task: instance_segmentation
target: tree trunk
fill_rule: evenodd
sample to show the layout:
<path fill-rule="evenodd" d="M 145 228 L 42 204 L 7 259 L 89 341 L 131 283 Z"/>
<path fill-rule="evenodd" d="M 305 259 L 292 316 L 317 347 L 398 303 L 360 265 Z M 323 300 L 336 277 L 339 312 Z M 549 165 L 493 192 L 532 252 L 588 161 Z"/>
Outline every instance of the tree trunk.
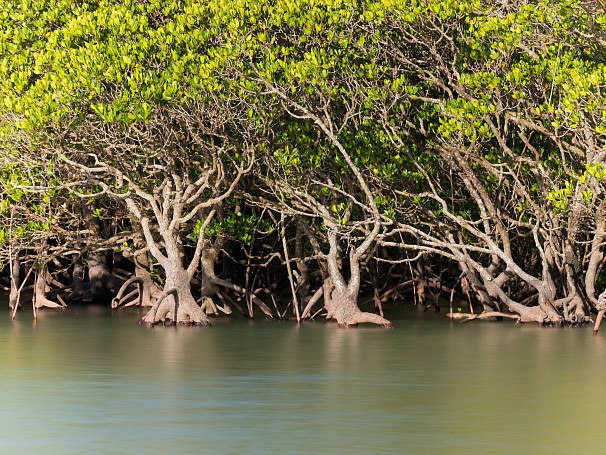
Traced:
<path fill-rule="evenodd" d="M 538 303 L 545 316 L 542 322 L 545 323 L 557 325 L 561 325 L 563 321 L 562 317 L 553 306 L 553 293 L 549 291 L 544 291 L 539 293 Z"/>
<path fill-rule="evenodd" d="M 391 322 L 377 314 L 367 312 L 363 312 L 358 308 L 357 301 L 358 295 L 353 293 L 348 289 L 338 291 L 336 287 L 331 294 L 331 304 L 334 312 L 333 316 L 340 328 L 345 328 L 355 326 L 362 323 L 370 323 L 379 325 L 385 328 L 394 328 Z"/>
<path fill-rule="evenodd" d="M 72 279 L 72 293 L 75 295 L 84 295 L 84 280 L 83 282 L 84 269 L 82 261 L 79 259 L 73 264 Z"/>
<path fill-rule="evenodd" d="M 323 282 L 323 287 L 324 305 L 327 312 L 326 319 L 336 319 L 335 315 L 336 311 L 336 307 L 333 302 L 332 298 L 334 287 L 331 277 L 326 277 Z"/>
<path fill-rule="evenodd" d="M 208 315 L 212 314 L 218 317 L 219 313 L 219 310 L 213 297 L 217 296 L 219 291 L 216 282 L 218 278 L 215 273 L 215 264 L 219 250 L 212 247 L 211 242 L 207 242 L 207 248 L 204 249 L 201 255 L 200 265 L 201 267 L 201 285 L 200 289 L 201 293 L 201 308 L 204 313 Z"/>
<path fill-rule="evenodd" d="M 20 294 L 19 290 L 20 282 L 20 275 L 21 269 L 18 252 L 14 256 L 12 259 L 11 276 L 10 284 L 9 305 L 10 309 L 13 309 L 19 306 L 19 300 Z"/>
<path fill-rule="evenodd" d="M 301 219 L 297 224 L 295 248 L 295 254 L 296 258 L 295 263 L 298 271 L 297 284 L 298 301 L 303 309 L 311 297 L 310 292 L 311 285 L 310 280 L 309 268 L 305 260 L 305 254 L 304 250 L 305 242 L 304 230 Z"/>
<path fill-rule="evenodd" d="M 201 287 L 202 309 L 205 314 L 213 314 L 218 316 L 220 311 L 228 315 L 233 314 L 232 310 L 226 302 L 225 296 L 221 294 L 218 284 L 228 281 L 218 278 L 215 272 L 215 265 L 221 248 L 225 241 L 224 237 L 217 237 L 213 243 L 208 242 L 201 255 L 200 263 L 201 271 Z M 223 302 L 223 306 L 219 305 L 213 297 L 218 297 Z"/>
<path fill-rule="evenodd" d="M 416 263 L 417 276 L 416 285 L 416 304 L 418 312 L 423 312 L 427 311 L 426 297 L 427 277 L 427 271 L 425 266 L 424 255 L 421 255 Z"/>
<path fill-rule="evenodd" d="M 216 282 L 218 278 L 215 273 L 215 263 L 220 249 L 220 245 L 214 245 L 208 240 L 204 249 L 201 255 L 200 265 L 201 267 L 201 296 L 204 297 L 211 298 L 216 295 L 218 290 Z"/>
<path fill-rule="evenodd" d="M 34 297 L 33 299 L 36 309 L 44 307 L 51 308 L 64 308 L 64 306 L 60 304 L 54 302 L 47 298 L 46 295 L 50 290 L 48 283 L 50 280 L 50 274 L 46 268 L 43 268 L 37 275 L 35 282 L 34 289 Z"/>
<path fill-rule="evenodd" d="M 385 328 L 394 328 L 391 322 L 377 314 L 364 312 L 359 309 L 357 302 L 360 284 L 360 268 L 358 260 L 354 253 L 350 255 L 350 276 L 347 283 L 339 269 L 338 248 L 335 233 L 329 233 L 330 250 L 327 257 L 328 271 L 331 279 L 331 283 L 334 288 L 330 294 L 325 293 L 325 303 L 326 301 L 326 296 L 330 295 L 327 318 L 330 317 L 335 318 L 340 328 L 344 328 L 356 325 L 362 323 L 371 323 L 379 325 Z"/>
<path fill-rule="evenodd" d="M 161 297 L 140 322 L 145 325 L 151 326 L 161 322 L 178 325 L 191 325 L 206 326 L 210 325 L 209 321 L 206 315 L 198 305 L 191 293 L 191 284 L 187 273 L 179 262 L 171 261 L 171 267 L 166 268 L 166 281 L 162 297 Z"/>
<path fill-rule="evenodd" d="M 484 312 L 492 312 L 499 309 L 482 284 L 475 271 L 468 266 L 464 261 L 459 261 L 459 266 L 464 275 L 465 280 L 467 285 L 467 289 L 463 289 L 464 292 L 472 291 L 476 297 L 477 301 L 482 305 Z"/>
<path fill-rule="evenodd" d="M 590 302 L 595 306 L 597 305 L 597 301 L 595 288 L 595 284 L 600 266 L 602 263 L 604 256 L 602 249 L 602 245 L 606 236 L 606 213 L 604 213 L 606 209 L 606 204 L 602 202 L 596 214 L 596 223 L 595 232 L 592 240 L 592 244 L 589 262 L 585 276 L 585 291 Z"/>
<path fill-rule="evenodd" d="M 108 294 L 107 289 L 109 281 L 111 277 L 107 264 L 107 259 L 104 252 L 90 252 L 87 260 L 91 297 L 95 301 L 104 300 L 108 298 Z"/>

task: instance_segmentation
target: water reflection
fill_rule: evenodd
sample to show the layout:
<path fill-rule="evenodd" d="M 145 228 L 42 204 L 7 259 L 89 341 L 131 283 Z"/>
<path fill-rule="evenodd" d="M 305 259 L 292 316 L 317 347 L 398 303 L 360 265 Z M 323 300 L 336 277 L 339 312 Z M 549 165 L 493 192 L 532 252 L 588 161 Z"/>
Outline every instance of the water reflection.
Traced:
<path fill-rule="evenodd" d="M 602 453 L 603 436 L 595 430 L 604 413 L 599 398 L 605 374 L 606 336 L 593 337 L 590 329 L 540 329 L 534 326 L 481 323 L 451 325 L 439 316 L 402 315 L 393 331 L 365 328 L 339 330 L 324 323 L 297 324 L 271 321 L 218 320 L 212 329 L 161 327 L 148 329 L 136 326 L 137 312 L 114 312 L 98 307 L 82 307 L 59 314 L 43 311 L 35 327 L 25 312 L 13 323 L 1 319 L 0 421 L 3 426 L 2 453 L 210 453 L 493 453 L 530 452 L 569 453 L 582 446 L 582 453 Z"/>

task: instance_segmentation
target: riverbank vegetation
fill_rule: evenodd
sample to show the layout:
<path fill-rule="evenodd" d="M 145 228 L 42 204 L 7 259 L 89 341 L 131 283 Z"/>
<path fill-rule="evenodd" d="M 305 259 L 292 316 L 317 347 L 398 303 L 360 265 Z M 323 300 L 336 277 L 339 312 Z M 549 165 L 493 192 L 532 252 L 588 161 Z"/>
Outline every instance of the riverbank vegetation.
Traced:
<path fill-rule="evenodd" d="M 354 2 L 335 0 L 79 1 L 4 1 L 0 6 L 0 241 L 3 272 L 12 310 L 23 304 L 22 288 L 33 284 L 34 307 L 62 307 L 74 301 L 104 301 L 116 308 L 137 305 L 148 309 L 141 322 L 208 325 L 208 316 L 220 314 L 305 319 L 332 318 L 342 326 L 370 323 L 391 327 L 382 310 L 401 299 L 426 310 L 436 296 L 465 298 L 475 318 L 513 317 L 522 322 L 559 325 L 587 323 L 606 284 L 603 271 L 606 230 L 606 9 L 600 1 L 389 0 Z M 360 310 L 359 294 L 371 295 L 374 311 Z"/>

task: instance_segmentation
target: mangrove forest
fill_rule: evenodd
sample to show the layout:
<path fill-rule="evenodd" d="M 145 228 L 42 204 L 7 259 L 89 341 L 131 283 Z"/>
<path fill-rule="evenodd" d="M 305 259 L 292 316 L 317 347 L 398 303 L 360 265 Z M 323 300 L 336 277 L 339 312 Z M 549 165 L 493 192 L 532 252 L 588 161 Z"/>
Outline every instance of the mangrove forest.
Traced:
<path fill-rule="evenodd" d="M 391 329 L 390 309 L 406 306 L 472 319 L 507 319 L 549 326 L 578 325 L 600 320 L 606 309 L 606 110 L 606 7 L 601 0 L 174 0 L 5 0 L 0 3 L 0 263 L 11 317 L 20 319 L 19 308 L 50 312 L 88 301 L 114 308 L 141 307 L 140 324 L 210 325 L 227 318 L 335 321 L 340 328 L 368 323 Z"/>

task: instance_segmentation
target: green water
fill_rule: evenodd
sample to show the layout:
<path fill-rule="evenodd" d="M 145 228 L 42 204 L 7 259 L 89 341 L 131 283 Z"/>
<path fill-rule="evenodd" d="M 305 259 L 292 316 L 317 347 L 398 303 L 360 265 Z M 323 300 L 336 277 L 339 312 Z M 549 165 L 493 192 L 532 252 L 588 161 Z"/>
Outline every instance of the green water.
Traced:
<path fill-rule="evenodd" d="M 365 328 L 339 330 L 323 323 L 302 325 L 266 321 L 220 320 L 211 329 L 159 327 L 148 329 L 135 325 L 137 313 L 115 313 L 100 307 L 82 307 L 59 314 L 45 311 L 35 325 L 24 311 L 13 324 L 5 317 L 0 320 L 0 453 L 37 454 L 95 454 L 142 453 L 203 454 L 478 453 L 606 453 L 606 438 L 602 431 L 606 377 L 606 332 L 594 338 L 590 329 L 550 329 L 494 323 L 451 325 L 442 316 L 409 314 L 395 318 L 396 330 Z"/>

